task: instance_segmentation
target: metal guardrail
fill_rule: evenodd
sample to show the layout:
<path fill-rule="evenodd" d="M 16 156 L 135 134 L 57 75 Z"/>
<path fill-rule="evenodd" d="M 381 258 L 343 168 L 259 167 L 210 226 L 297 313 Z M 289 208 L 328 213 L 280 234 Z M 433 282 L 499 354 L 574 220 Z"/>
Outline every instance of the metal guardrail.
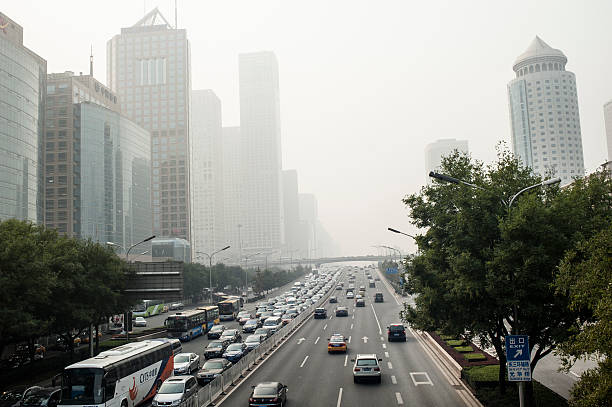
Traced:
<path fill-rule="evenodd" d="M 242 358 L 222 374 L 217 377 L 203 387 L 193 396 L 181 403 L 178 407 L 206 407 L 210 405 L 218 398 L 224 394 L 251 370 L 255 366 L 267 357 L 267 355 L 297 329 L 300 327 L 303 322 L 312 316 L 315 308 L 322 306 L 333 292 L 333 288 L 320 299 L 320 300 L 311 305 L 294 319 L 286 325 L 281 327 L 279 330 Z"/>

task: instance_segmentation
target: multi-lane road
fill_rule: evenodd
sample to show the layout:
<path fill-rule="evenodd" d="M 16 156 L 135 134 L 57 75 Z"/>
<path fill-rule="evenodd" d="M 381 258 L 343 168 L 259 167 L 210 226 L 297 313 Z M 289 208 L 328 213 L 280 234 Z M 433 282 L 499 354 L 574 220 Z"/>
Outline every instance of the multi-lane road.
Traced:
<path fill-rule="evenodd" d="M 470 404 L 471 398 L 466 389 L 450 376 L 431 358 L 412 333 L 408 329 L 406 342 L 388 342 L 386 326 L 399 322 L 399 312 L 402 306 L 383 281 L 376 281 L 377 288 L 366 288 L 366 307 L 355 308 L 353 299 L 346 299 L 345 290 L 332 292 L 340 301 L 336 304 L 326 303 L 328 319 L 310 319 L 282 346 L 252 373 L 220 403 L 224 406 L 247 405 L 252 385 L 265 381 L 279 381 L 288 386 L 288 404 L 303 406 L 383 406 L 406 405 L 433 406 L 464 406 Z M 382 383 L 353 383 L 351 359 L 360 353 L 375 353 L 382 361 Z M 349 338 L 347 354 L 327 354 L 327 340 L 333 333 L 339 333 Z M 348 306 L 349 317 L 336 317 L 334 311 L 337 305 Z M 357 271 L 355 286 L 368 285 L 363 271 Z M 373 299 L 375 292 L 383 292 L 384 303 L 374 303 Z M 342 278 L 347 286 L 346 273 L 342 273 Z"/>

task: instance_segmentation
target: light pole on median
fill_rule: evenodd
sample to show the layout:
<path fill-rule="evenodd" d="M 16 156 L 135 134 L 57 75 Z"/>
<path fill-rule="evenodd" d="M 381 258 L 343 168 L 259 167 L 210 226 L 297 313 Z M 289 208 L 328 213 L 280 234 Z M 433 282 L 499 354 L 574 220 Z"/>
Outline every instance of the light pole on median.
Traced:
<path fill-rule="evenodd" d="M 210 298 L 210 302 L 211 306 L 213 304 L 212 293 L 212 259 L 214 255 L 222 251 L 226 250 L 230 248 L 229 244 L 223 248 L 216 251 L 210 254 L 203 252 L 196 251 L 197 254 L 202 254 L 207 256 L 209 260 L 209 282 Z"/>
<path fill-rule="evenodd" d="M 389 227 L 388 226 L 387 230 L 392 232 L 395 233 L 404 235 L 410 237 L 415 240 L 416 240 L 416 237 L 412 235 L 408 234 L 393 228 Z"/>
<path fill-rule="evenodd" d="M 546 180 L 536 184 L 526 187 L 515 193 L 507 203 L 502 198 L 502 201 L 506 207 L 509 216 L 511 207 L 516 198 L 525 192 L 535 188 L 557 184 L 561 182 L 561 178 L 557 177 L 552 179 Z M 429 174 L 430 177 L 455 184 L 462 184 L 485 191 L 490 192 L 484 188 L 453 177 L 431 171 Z M 518 308 L 515 300 L 513 303 L 513 314 L 514 324 L 512 330 L 516 336 L 519 334 L 518 323 Z M 523 381 L 518 381 L 519 395 L 519 401 L 520 407 L 525 406 L 525 390 Z M 512 285 L 513 283 L 513 273 L 509 277 Z"/>
<path fill-rule="evenodd" d="M 248 303 L 248 259 L 257 255 L 261 254 L 261 252 L 258 252 L 244 257 L 245 262 L 245 303 Z"/>

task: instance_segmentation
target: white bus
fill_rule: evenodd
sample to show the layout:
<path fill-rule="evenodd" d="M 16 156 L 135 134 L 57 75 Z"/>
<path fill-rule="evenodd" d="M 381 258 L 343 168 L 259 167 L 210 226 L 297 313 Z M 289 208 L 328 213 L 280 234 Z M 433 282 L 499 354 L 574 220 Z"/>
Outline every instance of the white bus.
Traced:
<path fill-rule="evenodd" d="M 172 345 L 168 339 L 154 339 L 140 342 L 129 343 L 100 353 L 99 355 L 68 366 L 64 370 L 62 376 L 62 394 L 59 406 L 72 407 L 133 407 L 151 399 L 156 393 L 162 382 L 173 374 L 174 366 L 174 359 Z"/>

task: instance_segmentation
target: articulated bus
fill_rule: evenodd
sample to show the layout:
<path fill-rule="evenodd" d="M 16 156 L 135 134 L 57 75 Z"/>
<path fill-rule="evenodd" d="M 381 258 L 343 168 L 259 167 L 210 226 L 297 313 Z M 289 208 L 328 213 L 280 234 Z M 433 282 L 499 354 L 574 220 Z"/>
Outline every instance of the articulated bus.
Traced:
<path fill-rule="evenodd" d="M 160 314 L 163 312 L 165 305 L 164 301 L 160 300 L 144 300 L 136 305 L 133 309 L 132 314 L 134 318 L 139 317 L 147 317 Z"/>
<path fill-rule="evenodd" d="M 217 305 L 219 309 L 219 316 L 221 321 L 228 320 L 234 320 L 239 312 L 241 307 L 240 299 L 234 298 L 236 299 L 227 299 L 220 302 Z"/>
<path fill-rule="evenodd" d="M 173 374 L 174 366 L 174 359 L 171 342 L 167 339 L 155 339 L 139 342 L 129 343 L 100 353 L 98 356 L 81 361 L 66 367 L 62 374 L 62 383 L 61 400 L 58 407 L 135 407 L 153 398 L 162 382 Z"/>
<path fill-rule="evenodd" d="M 175 313 L 166 319 L 165 324 L 169 338 L 178 338 L 182 341 L 188 341 L 196 337 L 207 333 L 213 325 L 219 323 L 219 310 L 217 306 L 208 306 Z"/>

